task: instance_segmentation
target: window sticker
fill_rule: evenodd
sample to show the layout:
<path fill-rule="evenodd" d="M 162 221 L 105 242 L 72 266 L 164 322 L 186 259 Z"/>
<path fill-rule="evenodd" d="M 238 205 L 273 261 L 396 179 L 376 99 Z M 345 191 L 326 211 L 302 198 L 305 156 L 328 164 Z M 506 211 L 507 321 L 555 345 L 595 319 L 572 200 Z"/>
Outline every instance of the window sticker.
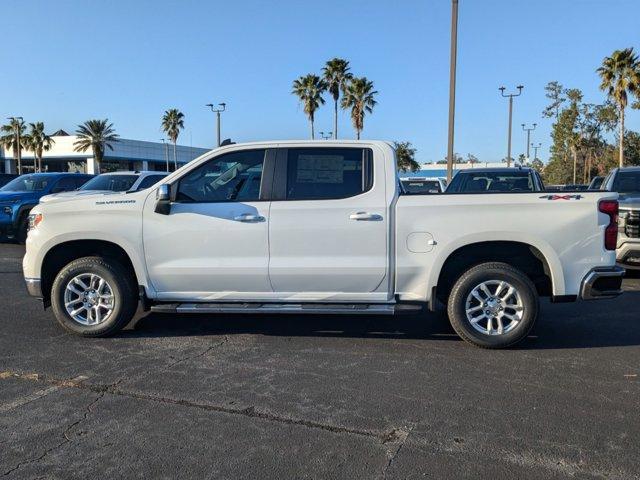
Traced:
<path fill-rule="evenodd" d="M 297 163 L 296 183 L 328 183 L 335 184 L 344 183 L 344 157 L 335 155 L 299 155 Z"/>

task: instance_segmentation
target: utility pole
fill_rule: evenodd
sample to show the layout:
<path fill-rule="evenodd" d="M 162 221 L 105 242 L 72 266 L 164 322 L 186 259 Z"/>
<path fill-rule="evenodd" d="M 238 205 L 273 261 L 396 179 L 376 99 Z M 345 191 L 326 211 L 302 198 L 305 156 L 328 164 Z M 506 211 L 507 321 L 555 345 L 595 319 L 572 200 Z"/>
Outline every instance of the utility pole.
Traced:
<path fill-rule="evenodd" d="M 321 131 L 320 134 L 322 139 L 327 140 L 332 137 L 333 133 L 333 132 L 326 132 Z"/>
<path fill-rule="evenodd" d="M 538 159 L 538 150 L 541 146 L 541 142 L 540 144 L 539 142 L 537 146 L 532 143 L 531 142 L 531 146 L 534 150 L 534 160 L 537 159 Z"/>
<path fill-rule="evenodd" d="M 212 112 L 216 113 L 217 123 L 217 147 L 220 147 L 221 143 L 221 112 L 224 112 L 226 108 L 226 103 L 219 103 L 218 106 L 222 108 L 215 109 L 213 104 L 207 104 L 206 106 L 210 107 Z"/>
<path fill-rule="evenodd" d="M 457 34 L 458 12 L 458 0 L 452 0 L 451 27 L 450 54 L 450 73 L 449 96 L 448 129 L 447 169 L 447 182 L 451 182 L 453 174 L 454 137 L 455 98 L 456 76 L 457 46 Z"/>
<path fill-rule="evenodd" d="M 505 94 L 505 87 L 503 86 L 499 88 L 502 97 L 509 97 L 509 105 L 508 128 L 508 133 L 507 156 L 507 167 L 510 167 L 511 163 L 511 149 L 512 127 L 512 118 L 513 102 L 513 98 L 518 96 L 522 94 L 523 85 L 517 85 L 518 93 Z"/>
<path fill-rule="evenodd" d="M 532 127 L 527 128 L 526 129 L 525 124 L 521 124 L 522 126 L 523 131 L 527 132 L 526 153 L 526 160 L 529 161 L 530 156 L 530 152 L 529 148 L 531 144 L 530 143 L 530 132 L 536 129 L 537 124 L 533 122 Z"/>
<path fill-rule="evenodd" d="M 169 172 L 169 162 L 168 149 L 168 145 L 166 142 L 165 138 L 161 138 L 160 140 L 162 141 L 164 148 L 164 153 L 166 165 L 166 171 Z"/>

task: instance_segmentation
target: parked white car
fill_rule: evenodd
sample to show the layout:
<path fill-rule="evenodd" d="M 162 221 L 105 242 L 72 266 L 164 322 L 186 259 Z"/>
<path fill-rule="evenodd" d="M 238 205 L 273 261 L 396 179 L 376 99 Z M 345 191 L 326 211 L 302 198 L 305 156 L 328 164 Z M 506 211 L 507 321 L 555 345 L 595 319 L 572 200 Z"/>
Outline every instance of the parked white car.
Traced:
<path fill-rule="evenodd" d="M 618 194 L 604 191 L 562 195 L 537 192 L 481 194 L 409 195 L 401 194 L 393 147 L 384 141 L 290 141 L 240 144 L 217 148 L 166 177 L 156 188 L 131 193 L 86 195 L 65 201 L 38 205 L 32 210 L 23 268 L 28 291 L 51 305 L 59 323 L 70 332 L 89 337 L 109 335 L 124 327 L 132 318 L 140 301 L 145 309 L 164 312 L 390 314 L 435 309 L 438 301 L 445 302 L 451 323 L 462 338 L 481 347 L 498 348 L 514 344 L 526 336 L 538 317 L 538 298 L 545 295 L 558 302 L 613 297 L 620 293 L 623 270 L 615 264 Z"/>
<path fill-rule="evenodd" d="M 57 200 L 66 200 L 80 196 L 98 193 L 127 192 L 134 192 L 146 189 L 159 182 L 169 174 L 167 172 L 153 171 L 121 171 L 117 172 L 105 173 L 95 177 L 76 190 L 47 195 L 40 198 L 40 203 L 45 203 Z"/>

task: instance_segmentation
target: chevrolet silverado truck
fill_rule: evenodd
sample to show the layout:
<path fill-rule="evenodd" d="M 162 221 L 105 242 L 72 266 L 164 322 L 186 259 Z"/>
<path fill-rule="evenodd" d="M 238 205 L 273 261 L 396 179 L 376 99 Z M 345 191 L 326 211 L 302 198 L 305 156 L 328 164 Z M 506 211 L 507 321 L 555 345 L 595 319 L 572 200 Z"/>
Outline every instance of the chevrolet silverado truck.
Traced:
<path fill-rule="evenodd" d="M 619 217 L 619 231 L 617 249 L 617 260 L 619 265 L 627 269 L 634 270 L 640 270 L 640 167 L 626 167 L 613 169 L 603 182 L 600 188 L 618 193 L 620 206 Z"/>
<path fill-rule="evenodd" d="M 466 341 L 485 348 L 507 347 L 525 338 L 538 317 L 540 295 L 558 302 L 616 297 L 619 293 L 624 270 L 616 266 L 617 192 L 497 192 L 481 194 L 403 195 L 397 173 L 395 152 L 390 144 L 380 141 L 287 141 L 229 145 L 218 148 L 186 165 L 145 191 L 89 195 L 39 205 L 32 210 L 23 267 L 28 292 L 51 306 L 60 325 L 69 331 L 90 338 L 116 333 L 131 320 L 140 303 L 145 310 L 172 313 L 400 314 L 434 310 L 442 301 L 455 331 Z"/>

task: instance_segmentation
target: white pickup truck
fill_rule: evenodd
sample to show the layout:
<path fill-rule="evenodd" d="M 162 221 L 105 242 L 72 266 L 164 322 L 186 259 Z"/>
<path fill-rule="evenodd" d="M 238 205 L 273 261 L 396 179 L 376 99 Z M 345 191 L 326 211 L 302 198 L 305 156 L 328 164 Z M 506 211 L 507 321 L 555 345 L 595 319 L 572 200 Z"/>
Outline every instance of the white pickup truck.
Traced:
<path fill-rule="evenodd" d="M 435 309 L 438 301 L 445 303 L 453 328 L 464 339 L 481 347 L 496 348 L 512 345 L 527 336 L 538 315 L 538 296 L 549 296 L 554 301 L 616 297 L 620 292 L 623 270 L 616 266 L 617 194 L 604 191 L 416 195 L 401 193 L 394 149 L 382 141 L 285 141 L 232 145 L 219 148 L 186 165 L 147 190 L 129 193 L 88 195 L 36 206 L 32 211 L 23 268 L 28 291 L 51 305 L 59 323 L 70 332 L 89 337 L 111 335 L 130 322 L 141 302 L 143 309 L 164 312 L 387 314 Z"/>

